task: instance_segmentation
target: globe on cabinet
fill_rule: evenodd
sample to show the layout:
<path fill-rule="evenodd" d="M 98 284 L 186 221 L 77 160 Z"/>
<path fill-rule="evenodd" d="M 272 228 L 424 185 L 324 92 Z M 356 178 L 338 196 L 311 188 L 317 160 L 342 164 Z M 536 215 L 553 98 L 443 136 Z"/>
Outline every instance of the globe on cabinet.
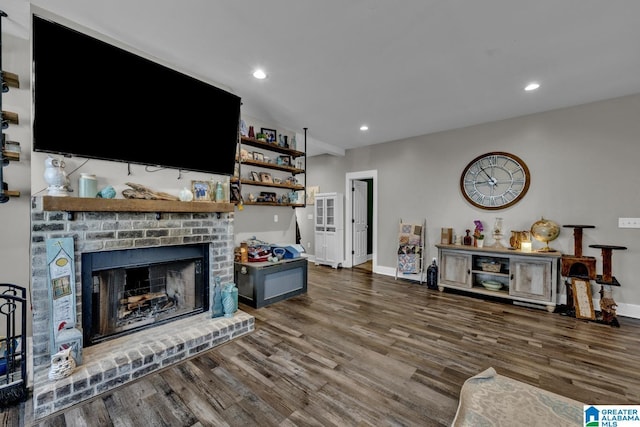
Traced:
<path fill-rule="evenodd" d="M 560 226 L 556 223 L 554 221 L 548 220 L 542 217 L 541 220 L 535 222 L 531 227 L 531 233 L 533 237 L 537 240 L 545 243 L 545 247 L 537 251 L 540 252 L 554 252 L 555 250 L 549 247 L 549 242 L 555 240 L 559 236 L 560 232 Z"/>

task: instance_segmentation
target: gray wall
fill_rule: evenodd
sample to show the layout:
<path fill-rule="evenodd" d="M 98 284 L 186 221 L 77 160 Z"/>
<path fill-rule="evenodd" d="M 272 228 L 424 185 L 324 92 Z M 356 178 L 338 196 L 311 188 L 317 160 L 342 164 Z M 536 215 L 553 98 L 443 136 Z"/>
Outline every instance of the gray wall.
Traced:
<path fill-rule="evenodd" d="M 589 248 L 588 244 L 611 244 L 627 246 L 629 250 L 613 252 L 613 273 L 623 286 L 613 292 L 621 314 L 633 313 L 640 318 L 640 288 L 636 285 L 633 262 L 638 258 L 638 240 L 640 230 L 617 229 L 617 217 L 640 217 L 640 175 L 637 171 L 637 163 L 640 159 L 640 95 L 636 95 L 572 108 L 398 141 L 350 151 L 344 157 L 318 156 L 307 159 L 307 185 L 318 185 L 321 192 L 345 192 L 345 173 L 369 170 L 378 170 L 378 226 L 375 231 L 378 239 L 377 254 L 378 273 L 392 274 L 395 269 L 396 233 L 399 218 L 409 221 L 428 220 L 429 258 L 435 255 L 433 244 L 438 241 L 440 227 L 454 227 L 458 234 L 479 219 L 490 225 L 497 214 L 476 209 L 466 203 L 459 192 L 458 181 L 463 167 L 475 156 L 490 151 L 507 151 L 522 157 L 531 169 L 532 183 L 526 198 L 516 205 L 498 213 L 505 218 L 505 229 L 525 229 L 542 216 L 563 224 L 591 224 L 598 228 L 584 232 L 585 255 L 597 256 L 599 272 L 601 268 L 599 251 Z M 20 74 L 21 89 L 13 89 L 3 96 L 3 108 L 20 114 L 20 124 L 11 126 L 5 133 L 22 145 L 22 159 L 4 169 L 4 180 L 14 189 L 22 192 L 22 196 L 0 206 L 0 267 L 3 281 L 30 287 L 30 219 L 31 195 L 42 195 L 46 187 L 42 175 L 45 155 L 31 152 L 31 126 L 30 41 L 27 35 L 23 37 L 3 33 L 3 69 Z M 308 251 L 313 252 L 313 206 L 299 209 L 248 206 L 242 211 L 236 210 L 235 242 L 254 236 L 270 242 L 294 242 L 296 218 L 302 231 L 302 242 Z M 149 172 L 140 166 L 132 166 L 133 175 L 129 175 L 125 164 L 92 160 L 84 164 L 84 159 L 67 159 L 67 171 L 75 171 L 70 179 L 76 188 L 79 172 L 97 173 L 100 187 L 113 184 L 120 191 L 127 181 L 137 182 L 161 191 L 177 193 L 193 179 L 210 179 L 205 174 L 188 174 L 180 176 L 174 171 Z M 561 236 L 552 246 L 566 253 L 573 253 L 572 233 L 564 228 Z M 73 114 L 67 114 L 60 129 L 63 136 L 65 126 L 73 126 Z M 268 127 L 280 130 L 281 125 L 267 121 Z"/>
<path fill-rule="evenodd" d="M 325 155 L 308 158 L 307 185 L 318 185 L 322 192 L 337 191 L 344 192 L 346 173 L 370 170 L 378 170 L 378 226 L 375 231 L 378 237 L 377 257 L 378 273 L 393 274 L 396 265 L 397 225 L 399 220 L 420 222 L 427 218 L 428 260 L 435 255 L 441 227 L 453 227 L 457 235 L 467 228 L 473 229 L 473 221 L 479 219 L 489 228 L 497 216 L 503 217 L 505 230 L 525 230 L 543 216 L 561 225 L 574 224 L 595 225 L 595 229 L 584 230 L 583 255 L 596 257 L 598 274 L 602 272 L 601 251 L 587 246 L 594 244 L 626 245 L 626 251 L 614 251 L 612 260 L 613 274 L 623 286 L 614 290 L 614 298 L 620 305 L 618 314 L 640 315 L 640 289 L 637 285 L 635 262 L 638 258 L 640 229 L 618 229 L 618 217 L 640 217 L 640 174 L 637 169 L 640 158 L 640 94 L 580 106 L 376 145 L 348 151 L 344 158 Z M 478 155 L 491 151 L 505 151 L 518 155 L 527 163 L 531 173 L 531 186 L 524 199 L 512 207 L 497 211 L 485 211 L 470 206 L 461 195 L 459 187 L 460 174 L 468 162 Z M 560 237 L 550 245 L 563 253 L 573 254 L 573 229 L 562 228 Z M 313 242 L 312 220 L 305 220 L 302 233 L 304 242 Z M 534 241 L 534 248 L 543 247 L 542 243 Z"/>

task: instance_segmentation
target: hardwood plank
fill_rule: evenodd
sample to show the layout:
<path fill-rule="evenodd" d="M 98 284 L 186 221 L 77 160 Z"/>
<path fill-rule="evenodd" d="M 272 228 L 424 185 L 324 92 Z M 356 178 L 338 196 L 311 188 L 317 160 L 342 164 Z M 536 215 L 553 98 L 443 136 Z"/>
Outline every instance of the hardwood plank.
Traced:
<path fill-rule="evenodd" d="M 498 373 L 589 404 L 636 405 L 640 399 L 640 319 L 620 318 L 618 328 L 530 308 L 447 291 L 439 292 L 406 280 L 374 274 L 365 269 L 337 269 L 309 264 L 309 293 L 256 310 L 243 304 L 242 309 L 256 317 L 256 331 L 152 375 L 34 424 L 39 427 L 150 424 L 169 425 L 277 426 L 363 426 L 396 425 L 449 426 L 455 414 L 460 389 L 466 379 L 492 366 Z M 2 416 L 17 418 L 18 406 Z"/>
<path fill-rule="evenodd" d="M 71 409 L 63 415 L 67 427 L 96 427 L 108 425 L 111 423 L 110 417 L 103 399 L 96 399 L 84 405 Z"/>

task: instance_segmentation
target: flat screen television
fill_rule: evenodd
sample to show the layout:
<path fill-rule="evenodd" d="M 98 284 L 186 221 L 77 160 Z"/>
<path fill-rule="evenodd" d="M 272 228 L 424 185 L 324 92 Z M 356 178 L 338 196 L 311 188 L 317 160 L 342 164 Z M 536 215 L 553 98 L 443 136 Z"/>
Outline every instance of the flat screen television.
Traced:
<path fill-rule="evenodd" d="M 234 94 L 155 62 L 40 16 L 33 15 L 33 46 L 34 104 L 33 147 L 34 151 L 179 169 L 224 175 L 233 175 L 239 131 L 241 98 Z"/>

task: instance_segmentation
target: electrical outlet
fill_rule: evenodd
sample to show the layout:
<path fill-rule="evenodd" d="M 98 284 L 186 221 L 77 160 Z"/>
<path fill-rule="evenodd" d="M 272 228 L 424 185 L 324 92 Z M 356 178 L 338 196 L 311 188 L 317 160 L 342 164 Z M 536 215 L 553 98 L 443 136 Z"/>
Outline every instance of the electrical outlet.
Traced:
<path fill-rule="evenodd" d="M 274 222 L 277 223 L 279 219 L 277 214 L 275 214 L 274 217 Z"/>
<path fill-rule="evenodd" d="M 640 228 L 640 218 L 619 218 L 618 227 L 621 228 Z"/>

